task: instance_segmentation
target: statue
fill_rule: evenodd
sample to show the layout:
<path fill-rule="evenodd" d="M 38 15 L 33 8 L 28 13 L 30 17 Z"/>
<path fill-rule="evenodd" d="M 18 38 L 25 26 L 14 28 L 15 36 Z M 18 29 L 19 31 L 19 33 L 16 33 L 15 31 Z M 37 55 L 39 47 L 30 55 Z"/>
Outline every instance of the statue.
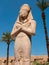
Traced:
<path fill-rule="evenodd" d="M 36 25 L 36 23 L 34 19 L 33 18 L 32 14 L 31 13 L 31 9 L 28 4 L 25 4 L 21 7 L 19 15 L 15 23 L 12 31 L 11 36 L 13 39 L 15 36 L 15 43 L 14 47 L 15 57 L 15 65 L 30 65 L 31 51 L 31 35 L 35 35 Z"/>

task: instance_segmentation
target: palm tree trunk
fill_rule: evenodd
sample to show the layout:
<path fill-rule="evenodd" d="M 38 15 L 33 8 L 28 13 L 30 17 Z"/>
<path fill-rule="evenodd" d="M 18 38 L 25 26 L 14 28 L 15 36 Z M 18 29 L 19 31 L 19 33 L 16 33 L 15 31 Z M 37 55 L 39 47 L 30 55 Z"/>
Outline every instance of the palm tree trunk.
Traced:
<path fill-rule="evenodd" d="M 48 57 L 48 63 L 49 61 L 49 45 L 48 38 L 48 34 L 46 26 L 45 16 L 45 12 L 42 12 L 42 16 L 44 28 L 45 33 L 46 43 L 47 47 Z"/>
<path fill-rule="evenodd" d="M 8 43 L 7 50 L 7 65 L 8 65 L 9 57 L 9 45 Z"/>

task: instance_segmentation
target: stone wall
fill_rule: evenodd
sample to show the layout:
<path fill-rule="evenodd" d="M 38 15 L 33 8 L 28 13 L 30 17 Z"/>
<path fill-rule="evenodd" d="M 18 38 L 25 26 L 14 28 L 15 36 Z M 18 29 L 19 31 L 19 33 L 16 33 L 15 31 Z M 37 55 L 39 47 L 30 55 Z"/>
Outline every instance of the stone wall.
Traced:
<path fill-rule="evenodd" d="M 4 58 L 0 58 L 0 65 L 6 65 L 6 61 L 7 63 L 5 56 Z M 8 63 L 9 61 L 9 65 L 14 65 L 14 57 L 10 57 Z"/>
<path fill-rule="evenodd" d="M 43 63 L 47 62 L 47 56 L 31 56 L 31 65 L 32 65 L 32 62 L 35 61 L 40 62 L 38 63 Z M 6 61 L 7 63 L 6 58 L 7 57 L 2 57 L 4 58 L 0 58 L 0 65 L 6 65 Z M 14 65 L 14 60 L 15 62 L 14 58 L 15 57 L 9 57 L 9 65 Z"/>

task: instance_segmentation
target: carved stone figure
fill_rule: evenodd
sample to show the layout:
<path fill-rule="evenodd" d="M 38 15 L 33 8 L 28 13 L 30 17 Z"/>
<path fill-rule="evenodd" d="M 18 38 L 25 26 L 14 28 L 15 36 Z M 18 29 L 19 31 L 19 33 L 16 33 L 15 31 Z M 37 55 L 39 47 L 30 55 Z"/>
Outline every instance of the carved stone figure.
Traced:
<path fill-rule="evenodd" d="M 25 4 L 21 7 L 20 12 L 18 18 L 15 23 L 12 31 L 11 36 L 13 39 L 15 36 L 15 43 L 14 47 L 15 57 L 15 65 L 30 65 L 30 61 L 31 51 L 31 35 L 34 35 L 35 33 L 36 27 L 36 23 L 34 19 L 33 18 L 32 14 L 31 13 L 31 9 L 28 4 Z"/>

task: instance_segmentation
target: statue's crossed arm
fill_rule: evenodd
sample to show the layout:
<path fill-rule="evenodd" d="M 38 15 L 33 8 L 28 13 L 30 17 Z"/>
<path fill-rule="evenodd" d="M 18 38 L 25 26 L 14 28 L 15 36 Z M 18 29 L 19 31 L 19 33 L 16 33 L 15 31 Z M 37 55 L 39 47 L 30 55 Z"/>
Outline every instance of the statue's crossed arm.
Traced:
<path fill-rule="evenodd" d="M 11 35 L 14 37 L 15 36 L 21 31 L 22 31 L 30 35 L 31 35 L 35 34 L 36 24 L 34 20 L 30 20 L 29 22 L 23 24 L 18 22 L 17 21 L 16 25 L 14 25 Z"/>
<path fill-rule="evenodd" d="M 12 31 L 11 36 L 13 39 L 19 32 L 21 28 L 21 25 L 16 22 L 16 25 L 15 23 Z"/>
<path fill-rule="evenodd" d="M 34 35 L 35 34 L 36 26 L 36 22 L 34 20 L 30 20 L 29 22 L 22 26 L 22 31 L 23 31 L 30 35 Z"/>

